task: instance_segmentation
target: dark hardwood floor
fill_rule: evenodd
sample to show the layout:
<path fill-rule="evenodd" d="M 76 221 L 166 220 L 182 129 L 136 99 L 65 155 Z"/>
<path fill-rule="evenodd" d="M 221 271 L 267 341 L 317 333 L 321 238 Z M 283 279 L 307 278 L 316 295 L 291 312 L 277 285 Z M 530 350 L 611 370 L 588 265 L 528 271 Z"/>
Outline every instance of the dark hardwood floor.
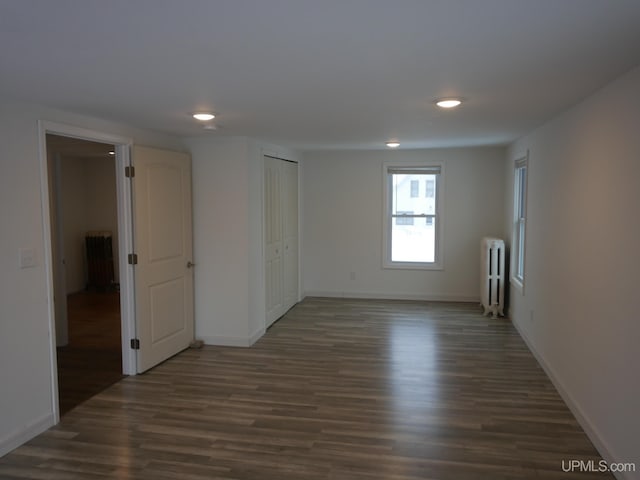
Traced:
<path fill-rule="evenodd" d="M 70 294 L 67 298 L 69 341 L 67 346 L 57 348 L 59 401 L 61 415 L 65 415 L 69 411 L 119 380 L 123 378 L 122 369 L 120 308 L 118 292 L 88 292 Z"/>
<path fill-rule="evenodd" d="M 125 378 L 68 413 L 59 424 L 0 460 L 0 478 L 79 479 L 294 480 L 541 479 L 598 479 L 614 477 L 601 473 L 562 472 L 562 461 L 601 459 L 598 454 L 508 320 L 483 318 L 477 305 L 365 300 L 307 298 L 278 322 L 251 348 L 211 347 L 185 351 L 143 375 Z"/>

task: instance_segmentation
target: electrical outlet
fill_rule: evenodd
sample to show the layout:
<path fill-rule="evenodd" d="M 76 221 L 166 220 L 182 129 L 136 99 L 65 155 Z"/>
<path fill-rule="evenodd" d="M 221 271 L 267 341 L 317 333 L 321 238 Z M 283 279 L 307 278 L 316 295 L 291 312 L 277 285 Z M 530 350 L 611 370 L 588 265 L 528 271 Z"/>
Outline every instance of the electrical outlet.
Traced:
<path fill-rule="evenodd" d="M 35 249 L 31 248 L 19 248 L 19 264 L 20 268 L 24 268 L 35 267 L 37 264 L 37 258 L 36 254 Z"/>

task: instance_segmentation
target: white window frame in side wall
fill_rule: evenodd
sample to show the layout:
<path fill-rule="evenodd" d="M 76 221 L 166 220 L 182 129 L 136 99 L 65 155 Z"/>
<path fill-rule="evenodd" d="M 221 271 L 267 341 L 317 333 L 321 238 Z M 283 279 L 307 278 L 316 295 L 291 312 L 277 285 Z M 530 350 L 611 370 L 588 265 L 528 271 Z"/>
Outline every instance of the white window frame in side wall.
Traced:
<path fill-rule="evenodd" d="M 514 191 L 513 214 L 512 244 L 511 253 L 511 279 L 513 284 L 522 291 L 525 285 L 526 267 L 525 261 L 526 257 L 526 235 L 527 213 L 527 197 L 529 170 L 528 167 L 528 150 L 524 155 L 518 156 L 514 162 Z"/>
<path fill-rule="evenodd" d="M 444 228 L 443 215 L 444 181 L 444 168 L 443 164 L 425 163 L 385 163 L 383 165 L 383 190 L 384 194 L 383 221 L 383 268 L 398 269 L 443 270 L 444 251 L 443 246 L 443 232 Z M 397 217 L 393 215 L 393 203 L 392 199 L 393 187 L 393 173 L 411 173 L 436 175 L 435 183 L 434 212 L 429 214 L 416 213 L 410 217 L 424 223 L 430 218 L 435 228 L 434 249 L 434 262 L 404 261 L 392 261 L 392 228 Z M 424 196 L 414 200 L 426 200 Z"/>

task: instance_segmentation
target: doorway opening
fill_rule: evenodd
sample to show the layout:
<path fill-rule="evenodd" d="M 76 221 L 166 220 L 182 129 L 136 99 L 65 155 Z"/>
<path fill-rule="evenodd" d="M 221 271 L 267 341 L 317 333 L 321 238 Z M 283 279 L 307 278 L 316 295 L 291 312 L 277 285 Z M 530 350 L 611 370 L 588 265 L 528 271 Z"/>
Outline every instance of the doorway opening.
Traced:
<path fill-rule="evenodd" d="M 117 179 L 116 174 L 116 145 L 51 134 L 46 134 L 46 146 L 49 177 L 53 288 L 54 292 L 58 397 L 59 413 L 63 415 L 81 403 L 123 378 L 122 331 L 122 318 L 120 304 L 120 277 Z"/>

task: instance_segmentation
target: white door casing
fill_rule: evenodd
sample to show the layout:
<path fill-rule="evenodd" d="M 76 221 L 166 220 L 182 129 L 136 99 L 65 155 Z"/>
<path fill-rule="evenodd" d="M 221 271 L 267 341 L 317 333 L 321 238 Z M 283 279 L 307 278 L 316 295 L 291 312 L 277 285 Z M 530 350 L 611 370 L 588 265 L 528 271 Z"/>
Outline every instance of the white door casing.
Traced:
<path fill-rule="evenodd" d="M 194 337 L 193 272 L 191 170 L 191 160 L 189 154 L 136 146 L 133 149 L 133 165 L 135 169 L 133 180 L 134 224 L 134 243 L 137 260 L 135 267 L 135 286 L 137 337 L 139 344 L 137 355 L 137 371 L 141 373 L 188 347 Z"/>

